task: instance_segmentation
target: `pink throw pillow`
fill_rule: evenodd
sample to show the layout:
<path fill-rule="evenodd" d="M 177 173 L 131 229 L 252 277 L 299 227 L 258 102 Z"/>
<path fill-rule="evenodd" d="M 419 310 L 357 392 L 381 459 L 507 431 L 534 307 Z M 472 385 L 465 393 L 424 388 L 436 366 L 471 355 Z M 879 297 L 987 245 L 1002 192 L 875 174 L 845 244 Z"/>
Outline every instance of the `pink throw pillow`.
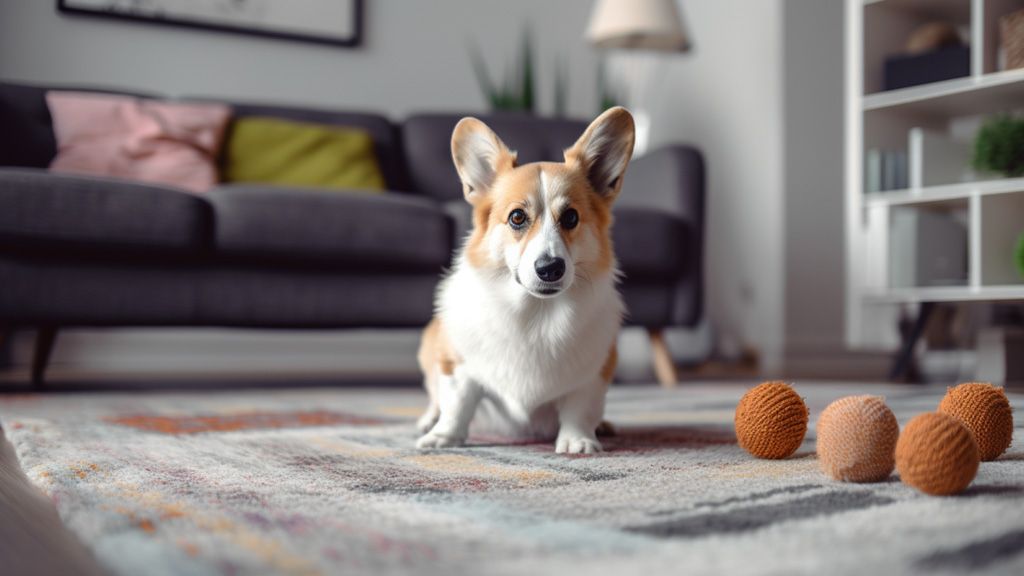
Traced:
<path fill-rule="evenodd" d="M 53 120 L 58 151 L 50 166 L 53 171 L 117 177 L 170 185 L 196 192 L 206 191 L 218 182 L 217 158 L 231 111 L 227 105 L 212 104 L 175 103 L 124 96 L 77 92 L 50 91 L 45 95 Z"/>

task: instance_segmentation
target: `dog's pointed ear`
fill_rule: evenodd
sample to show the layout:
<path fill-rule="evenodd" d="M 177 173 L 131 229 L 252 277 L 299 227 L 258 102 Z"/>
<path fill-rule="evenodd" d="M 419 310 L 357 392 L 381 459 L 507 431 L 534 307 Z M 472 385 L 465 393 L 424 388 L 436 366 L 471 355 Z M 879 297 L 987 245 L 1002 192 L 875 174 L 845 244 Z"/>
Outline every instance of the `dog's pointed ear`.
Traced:
<path fill-rule="evenodd" d="M 566 163 L 583 171 L 595 191 L 604 198 L 610 200 L 614 199 L 621 189 L 623 177 L 633 152 L 635 137 L 635 127 L 632 115 L 624 107 L 613 107 L 606 111 L 593 121 L 576 143 L 565 152 Z"/>
<path fill-rule="evenodd" d="M 462 183 L 466 200 L 472 204 L 487 195 L 499 174 L 514 167 L 516 157 L 488 126 L 476 118 L 468 117 L 459 121 L 453 132 L 451 145 L 453 161 Z"/>

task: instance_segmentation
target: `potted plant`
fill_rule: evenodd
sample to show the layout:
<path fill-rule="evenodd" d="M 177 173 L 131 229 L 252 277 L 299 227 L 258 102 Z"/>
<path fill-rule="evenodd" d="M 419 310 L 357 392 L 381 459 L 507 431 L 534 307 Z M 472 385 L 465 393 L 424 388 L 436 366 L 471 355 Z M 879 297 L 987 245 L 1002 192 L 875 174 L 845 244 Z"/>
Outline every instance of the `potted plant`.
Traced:
<path fill-rule="evenodd" d="M 507 70 L 503 81 L 499 84 L 492 80 L 486 64 L 479 48 L 475 43 L 470 46 L 470 56 L 476 78 L 481 90 L 493 111 L 535 113 L 534 69 L 533 60 L 533 43 L 531 31 L 527 28 L 523 34 L 520 51 L 520 57 L 514 64 L 512 70 Z"/>
<path fill-rule="evenodd" d="M 975 139 L 972 166 L 979 172 L 997 173 L 1009 177 L 1017 177 L 1024 176 L 1024 118 L 1004 114 L 992 117 L 983 124 Z"/>

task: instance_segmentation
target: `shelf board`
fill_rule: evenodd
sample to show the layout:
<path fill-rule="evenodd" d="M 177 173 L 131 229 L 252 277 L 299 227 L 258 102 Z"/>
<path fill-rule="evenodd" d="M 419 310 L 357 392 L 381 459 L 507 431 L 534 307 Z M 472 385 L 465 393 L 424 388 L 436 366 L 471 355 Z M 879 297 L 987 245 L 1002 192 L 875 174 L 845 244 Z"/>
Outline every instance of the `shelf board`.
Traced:
<path fill-rule="evenodd" d="M 1024 284 L 1019 285 L 989 286 L 974 288 L 967 286 L 896 288 L 886 290 L 868 291 L 863 294 L 866 301 L 877 303 L 905 303 L 938 302 L 983 301 L 1024 301 Z"/>
<path fill-rule="evenodd" d="M 867 95 L 861 100 L 864 112 L 883 111 L 895 111 L 945 117 L 972 115 L 1021 108 L 1024 103 L 1024 69 L 1015 69 L 978 76 L 971 76 Z"/>
<path fill-rule="evenodd" d="M 869 206 L 887 206 L 939 203 L 944 203 L 960 200 L 965 200 L 976 194 L 983 196 L 990 195 L 1020 192 L 1024 192 L 1024 178 L 1001 179 L 909 189 L 873 193 L 865 195 L 865 204 Z"/>
<path fill-rule="evenodd" d="M 967 0 L 863 0 L 865 7 L 880 7 L 886 9 L 893 9 L 912 14 L 923 20 L 935 20 L 950 21 L 960 24 L 968 23 L 971 15 L 971 2 Z"/>

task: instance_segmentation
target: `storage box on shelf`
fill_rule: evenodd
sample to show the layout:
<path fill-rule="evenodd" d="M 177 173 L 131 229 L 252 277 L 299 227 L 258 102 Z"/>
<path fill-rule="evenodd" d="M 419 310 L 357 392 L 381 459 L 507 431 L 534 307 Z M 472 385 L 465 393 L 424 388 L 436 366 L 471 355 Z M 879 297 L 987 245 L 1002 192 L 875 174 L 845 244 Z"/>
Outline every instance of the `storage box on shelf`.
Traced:
<path fill-rule="evenodd" d="M 888 286 L 894 288 L 934 287 L 939 286 L 966 286 L 968 282 L 968 202 L 959 202 L 954 204 L 921 206 L 897 206 L 889 212 L 889 265 Z"/>
<path fill-rule="evenodd" d="M 945 80 L 959 76 L 968 76 L 971 72 L 971 44 L 969 36 L 969 27 L 971 19 L 971 0 L 934 1 L 930 0 L 876 0 L 863 2 L 864 65 L 863 70 L 864 93 L 869 94 L 928 80 Z M 917 33 L 929 33 L 923 27 L 937 27 L 941 25 L 956 31 L 960 41 L 950 45 L 947 37 L 933 50 L 914 50 L 907 42 Z"/>

